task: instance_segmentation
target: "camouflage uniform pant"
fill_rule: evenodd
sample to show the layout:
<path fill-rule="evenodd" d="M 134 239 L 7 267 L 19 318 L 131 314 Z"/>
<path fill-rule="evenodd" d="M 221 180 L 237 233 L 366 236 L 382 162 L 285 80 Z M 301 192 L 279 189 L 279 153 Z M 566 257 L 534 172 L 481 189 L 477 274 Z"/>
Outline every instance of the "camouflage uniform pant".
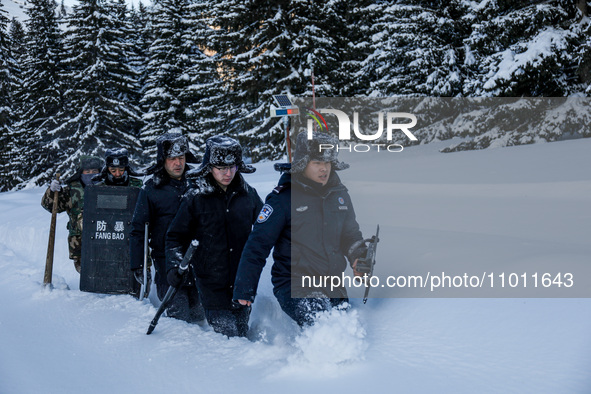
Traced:
<path fill-rule="evenodd" d="M 80 235 L 70 235 L 69 237 L 68 235 L 69 257 L 70 259 L 79 261 L 81 258 L 81 244 L 82 236 Z"/>

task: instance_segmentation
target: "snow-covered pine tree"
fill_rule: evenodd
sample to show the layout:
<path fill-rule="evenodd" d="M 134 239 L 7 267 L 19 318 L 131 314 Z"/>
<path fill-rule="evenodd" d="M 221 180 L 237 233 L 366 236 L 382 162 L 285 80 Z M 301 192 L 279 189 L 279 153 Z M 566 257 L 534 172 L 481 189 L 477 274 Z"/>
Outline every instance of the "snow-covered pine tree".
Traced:
<path fill-rule="evenodd" d="M 456 0 L 448 1 L 428 0 L 381 1 L 368 7 L 363 11 L 370 14 L 370 20 L 374 21 L 370 29 L 372 40 L 370 57 L 364 62 L 363 74 L 376 75 L 367 93 L 372 96 L 402 96 L 406 95 L 445 96 L 455 96 L 461 93 L 462 81 L 462 73 L 461 66 L 463 57 L 462 36 L 466 23 L 462 18 L 465 6 L 463 2 Z"/>
<path fill-rule="evenodd" d="M 59 156 L 58 150 L 53 147 L 54 130 L 58 127 L 63 118 L 63 103 L 62 94 L 63 88 L 59 74 L 61 67 L 60 59 L 62 54 L 62 34 L 59 28 L 55 12 L 55 3 L 50 0 L 30 0 L 28 6 L 25 11 L 28 17 L 26 21 L 26 50 L 22 65 L 22 87 L 19 92 L 20 114 L 19 128 L 23 136 L 18 142 L 13 149 L 20 152 L 15 164 L 22 177 L 21 187 L 30 181 L 39 184 L 53 176 L 55 162 Z"/>
<path fill-rule="evenodd" d="M 149 13 L 145 5 L 140 0 L 137 10 L 133 4 L 129 16 L 129 21 L 131 30 L 129 33 L 129 41 L 134 44 L 131 49 L 131 54 L 129 60 L 129 64 L 136 74 L 136 90 L 130 98 L 131 102 L 140 109 L 141 107 L 141 100 L 143 96 L 143 90 L 147 77 L 146 69 L 148 57 L 148 51 L 152 41 L 152 31 Z"/>
<path fill-rule="evenodd" d="M 212 27 L 211 1 L 193 1 L 189 6 L 189 19 L 191 26 L 190 36 L 198 50 L 194 52 L 193 65 L 186 71 L 191 78 L 190 85 L 180 94 L 183 100 L 191 103 L 188 112 L 193 120 L 192 127 L 187 129 L 187 134 L 194 147 L 204 149 L 207 138 L 219 134 L 226 134 L 229 120 L 224 109 L 228 107 L 230 101 L 227 92 L 227 84 L 221 71 L 221 55 L 214 50 L 214 44 L 220 32 Z"/>
<path fill-rule="evenodd" d="M 321 96 L 330 96 L 338 94 L 340 86 L 345 83 L 338 72 L 345 55 L 342 46 L 347 30 L 343 28 L 346 19 L 341 14 L 346 7 L 345 1 L 313 1 L 247 2 L 232 0 L 219 3 L 215 8 L 215 26 L 220 28 L 222 40 L 216 50 L 223 55 L 225 73 L 231 83 L 232 107 L 227 114 L 231 121 L 229 128 L 231 134 L 238 137 L 250 150 L 254 160 L 280 158 L 284 153 L 285 145 L 282 119 L 268 117 L 268 111 L 273 102 L 272 96 L 277 94 L 312 95 L 311 72 L 314 67 L 316 95 Z"/>
<path fill-rule="evenodd" d="M 2 149 L 11 153 L 12 158 L 9 160 L 0 160 L 0 166 L 7 164 L 9 168 L 8 174 L 5 181 L 10 189 L 23 180 L 23 176 L 26 177 L 27 172 L 21 171 L 22 156 L 18 154 L 24 135 L 19 124 L 19 119 L 22 119 L 24 106 L 20 100 L 22 96 L 21 94 L 23 74 L 22 69 L 26 56 L 26 34 L 22 24 L 13 16 L 8 33 L 9 37 L 10 52 L 15 64 L 13 71 L 13 88 L 11 100 L 12 106 L 12 134 L 6 143 L 2 142 Z"/>
<path fill-rule="evenodd" d="M 363 1 L 346 1 L 347 5 L 343 18 L 345 26 L 338 26 L 342 33 L 336 37 L 343 52 L 343 58 L 337 70 L 338 75 L 334 78 L 342 82 L 337 96 L 345 97 L 362 96 L 367 94 L 371 82 L 376 73 L 372 66 L 377 66 L 377 62 L 373 62 L 373 56 L 377 55 L 372 48 L 373 41 L 379 37 L 374 37 L 378 14 L 375 10 L 383 6 L 377 1 L 365 0 Z"/>
<path fill-rule="evenodd" d="M 249 156 L 254 153 L 256 161 L 261 158 L 260 152 L 256 152 L 258 142 L 253 142 L 255 138 L 259 140 L 263 139 L 271 150 L 276 150 L 282 139 L 270 136 L 278 131 L 277 126 L 274 133 L 268 131 L 278 120 L 271 122 L 266 113 L 266 104 L 261 104 L 259 98 L 262 92 L 261 87 L 263 81 L 259 81 L 257 72 L 262 60 L 256 56 L 262 55 L 268 51 L 258 30 L 268 28 L 273 15 L 277 19 L 281 19 L 281 13 L 286 11 L 282 8 L 285 2 L 273 4 L 269 2 L 260 3 L 231 0 L 211 4 L 213 17 L 212 24 L 220 33 L 214 37 L 214 49 L 221 59 L 220 68 L 226 85 L 228 101 L 227 105 L 219 108 L 221 115 L 229 120 L 225 134 L 238 139 Z M 279 72 L 279 67 L 268 69 L 270 75 Z M 276 35 L 282 30 L 281 26 L 276 26 Z M 280 60 L 280 55 L 272 50 L 276 58 Z M 270 103 L 268 94 L 266 103 Z M 254 45 L 253 40 L 257 41 Z"/>
<path fill-rule="evenodd" d="M 65 20 L 67 16 L 67 9 L 65 5 L 64 0 L 61 0 L 61 1 L 58 13 L 58 18 L 61 20 Z"/>
<path fill-rule="evenodd" d="M 586 53 L 581 50 L 588 36 L 585 32 L 589 25 L 589 20 L 581 21 L 581 13 L 574 2 L 561 0 L 547 1 L 539 1 L 490 2 L 488 6 L 473 10 L 472 20 L 473 30 L 465 42 L 474 59 L 469 70 L 472 80 L 467 80 L 464 90 L 467 95 L 482 96 L 565 96 L 581 88 L 574 87 L 581 82 L 577 72 Z"/>
<path fill-rule="evenodd" d="M 416 38 L 412 33 L 413 28 L 409 18 L 405 18 L 405 14 L 413 14 L 419 12 L 415 6 L 395 4 L 395 1 L 381 1 L 363 7 L 359 7 L 354 11 L 359 17 L 362 27 L 367 33 L 368 39 L 365 43 L 354 44 L 354 48 L 357 49 L 357 45 L 361 45 L 367 55 L 356 63 L 351 64 L 352 76 L 358 81 L 353 83 L 356 88 L 354 92 L 361 95 L 367 95 L 375 97 L 397 95 L 414 94 L 414 86 L 406 88 L 407 83 L 411 81 L 411 77 L 405 73 L 407 65 L 411 61 L 407 60 L 408 53 L 415 47 L 411 44 Z"/>
<path fill-rule="evenodd" d="M 15 106 L 14 102 L 16 90 L 19 86 L 18 75 L 19 71 L 18 66 L 13 56 L 12 46 L 8 31 L 8 26 L 9 20 L 7 16 L 7 12 L 3 7 L 2 1 L 0 0 L 0 173 L 1 177 L 0 184 L 0 191 L 10 190 L 14 185 L 20 181 L 19 174 L 14 165 L 14 160 L 15 155 L 12 149 L 14 146 L 15 140 L 18 136 L 15 130 Z"/>
<path fill-rule="evenodd" d="M 197 124 L 199 120 L 195 118 L 194 106 L 199 100 L 200 91 L 195 89 L 196 73 L 199 69 L 197 63 L 203 59 L 202 48 L 197 40 L 200 34 L 196 34 L 195 19 L 191 14 L 190 8 L 191 0 L 156 0 L 151 10 L 151 26 L 154 39 L 148 51 L 149 60 L 146 68 L 147 78 L 143 92 L 142 105 L 144 126 L 141 133 L 142 143 L 150 155 L 155 156 L 156 145 L 155 140 L 157 136 L 167 132 L 177 132 L 187 135 L 194 135 L 198 128 Z M 215 74 L 215 70 L 212 66 L 211 74 Z"/>
<path fill-rule="evenodd" d="M 11 49 L 14 56 L 17 59 L 25 55 L 26 49 L 26 33 L 24 28 L 21 22 L 16 18 L 14 16 L 10 24 L 9 33 Z"/>
<path fill-rule="evenodd" d="M 141 84 L 140 86 L 140 73 L 135 69 L 134 64 L 137 58 L 138 54 L 135 25 L 132 22 L 131 14 L 128 8 L 126 0 L 113 0 L 113 3 L 106 3 L 110 8 L 113 15 L 114 30 L 121 32 L 117 41 L 120 46 L 118 63 L 121 67 L 122 73 L 127 79 L 126 83 L 119 84 L 118 98 L 128 104 L 134 111 L 134 118 L 128 118 L 128 125 L 123 128 L 139 140 L 142 125 L 141 120 L 141 113 L 139 105 Z M 143 160 L 142 150 L 140 149 L 138 159 Z"/>
<path fill-rule="evenodd" d="M 59 160 L 55 161 L 59 169 L 67 169 L 68 173 L 73 170 L 75 160 L 82 154 L 101 155 L 105 149 L 116 147 L 126 147 L 134 159 L 141 152 L 139 140 L 135 134 L 135 125 L 139 118 L 139 109 L 129 102 L 129 95 L 134 89 L 136 75 L 127 62 L 130 56 L 122 22 L 118 15 L 118 8 L 112 3 L 101 0 L 81 0 L 73 9 L 73 13 L 69 15 L 64 48 L 65 52 L 63 78 L 69 82 L 65 95 L 67 119 L 55 132 L 53 144 L 59 152 Z"/>
<path fill-rule="evenodd" d="M 322 7 L 322 18 L 319 22 L 319 27 L 325 31 L 330 40 L 324 42 L 326 51 L 331 53 L 326 62 L 322 61 L 323 67 L 318 70 L 314 69 L 315 74 L 320 73 L 317 77 L 329 79 L 331 87 L 326 96 L 339 96 L 343 97 L 352 96 L 358 93 L 358 88 L 365 84 L 364 79 L 353 75 L 358 68 L 359 63 L 369 55 L 368 34 L 368 25 L 364 22 L 365 15 L 360 11 L 366 5 L 375 2 L 371 0 L 339 0 L 323 2 Z"/>

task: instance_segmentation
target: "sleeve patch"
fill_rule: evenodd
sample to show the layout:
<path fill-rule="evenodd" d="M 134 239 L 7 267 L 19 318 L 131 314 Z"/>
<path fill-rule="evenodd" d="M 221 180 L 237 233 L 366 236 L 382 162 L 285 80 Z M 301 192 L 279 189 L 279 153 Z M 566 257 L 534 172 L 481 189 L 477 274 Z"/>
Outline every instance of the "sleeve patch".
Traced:
<path fill-rule="evenodd" d="M 262 223 L 266 221 L 271 215 L 273 211 L 273 209 L 269 204 L 265 204 L 262 208 L 257 218 L 257 223 Z"/>

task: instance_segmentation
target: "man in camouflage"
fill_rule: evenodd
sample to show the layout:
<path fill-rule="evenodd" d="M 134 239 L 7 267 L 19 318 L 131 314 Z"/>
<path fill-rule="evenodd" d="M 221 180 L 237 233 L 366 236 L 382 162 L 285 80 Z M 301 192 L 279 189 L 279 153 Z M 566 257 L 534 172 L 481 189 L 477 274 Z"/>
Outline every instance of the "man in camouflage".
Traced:
<path fill-rule="evenodd" d="M 57 212 L 60 213 L 66 211 L 69 217 L 67 228 L 69 231 L 68 239 L 69 253 L 69 258 L 73 260 L 77 272 L 80 273 L 81 248 L 82 230 L 82 218 L 84 202 L 84 190 L 85 186 L 93 184 L 92 178 L 98 174 L 103 162 L 100 158 L 92 156 L 81 156 L 79 168 L 73 176 L 66 180 L 65 185 L 61 185 L 59 181 L 53 180 L 48 188 L 42 198 L 41 204 L 47 211 L 51 212 L 53 207 L 54 193 L 58 191 L 58 197 Z"/>

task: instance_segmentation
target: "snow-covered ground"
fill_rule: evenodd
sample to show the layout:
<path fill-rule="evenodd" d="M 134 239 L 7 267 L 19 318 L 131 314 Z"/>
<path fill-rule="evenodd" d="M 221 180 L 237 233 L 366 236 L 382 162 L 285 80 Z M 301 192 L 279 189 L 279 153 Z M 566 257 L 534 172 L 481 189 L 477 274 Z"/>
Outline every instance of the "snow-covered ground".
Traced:
<path fill-rule="evenodd" d="M 350 312 L 338 311 L 321 318 L 315 326 L 302 331 L 283 314 L 272 295 L 269 270 L 265 270 L 251 319 L 251 330 L 249 339 L 228 339 L 206 328 L 163 317 L 152 336 L 144 335 L 156 309 L 153 295 L 142 303 L 129 296 L 103 295 L 79 292 L 79 277 L 67 255 L 65 214 L 59 215 L 52 291 L 42 287 L 50 215 L 39 206 L 42 188 L 0 194 L 0 393 L 244 392 L 315 392 L 574 393 L 588 393 L 591 387 L 591 300 L 587 298 L 407 298 L 403 291 L 384 294 L 401 297 L 370 299 L 366 305 L 353 298 Z M 519 271 L 525 266 L 559 270 L 565 264 L 588 264 L 591 260 L 591 139 L 447 154 L 437 153 L 438 144 L 407 148 L 402 153 L 342 154 L 341 158 L 353 166 L 340 174 L 349 188 L 364 235 L 370 236 L 378 222 L 381 228 L 376 275 L 395 275 L 435 263 L 445 270 L 461 269 Z M 245 176 L 264 197 L 278 179 L 270 163 L 262 163 L 255 174 Z"/>

